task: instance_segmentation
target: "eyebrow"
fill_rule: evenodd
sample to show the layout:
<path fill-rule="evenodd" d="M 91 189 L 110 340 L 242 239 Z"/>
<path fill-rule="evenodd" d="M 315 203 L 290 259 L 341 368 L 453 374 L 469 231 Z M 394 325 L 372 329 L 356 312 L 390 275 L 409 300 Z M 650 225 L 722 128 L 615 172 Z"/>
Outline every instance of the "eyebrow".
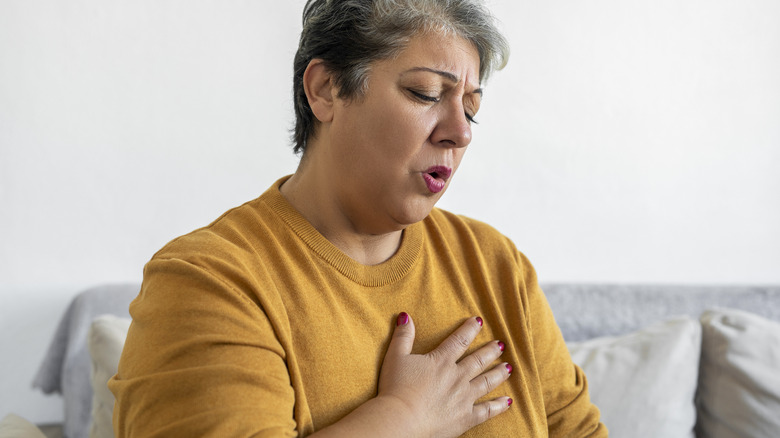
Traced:
<path fill-rule="evenodd" d="M 409 72 L 423 71 L 433 73 L 443 77 L 455 83 L 459 83 L 459 78 L 454 74 L 450 72 L 439 70 L 434 69 L 426 67 L 415 67 L 406 71 Z M 474 90 L 471 92 L 483 96 L 483 88 L 478 88 Z"/>

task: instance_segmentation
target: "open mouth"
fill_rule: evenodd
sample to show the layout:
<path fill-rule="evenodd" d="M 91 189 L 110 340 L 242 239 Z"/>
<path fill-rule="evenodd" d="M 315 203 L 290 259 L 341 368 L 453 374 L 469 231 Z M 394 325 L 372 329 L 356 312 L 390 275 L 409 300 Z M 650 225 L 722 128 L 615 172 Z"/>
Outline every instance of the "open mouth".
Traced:
<path fill-rule="evenodd" d="M 427 187 L 431 193 L 438 193 L 442 191 L 452 173 L 452 169 L 445 166 L 433 166 L 425 171 L 422 175 Z"/>
<path fill-rule="evenodd" d="M 425 172 L 433 178 L 439 180 L 447 181 L 451 175 L 452 171 L 451 169 L 445 166 L 434 166 L 430 168 Z"/>

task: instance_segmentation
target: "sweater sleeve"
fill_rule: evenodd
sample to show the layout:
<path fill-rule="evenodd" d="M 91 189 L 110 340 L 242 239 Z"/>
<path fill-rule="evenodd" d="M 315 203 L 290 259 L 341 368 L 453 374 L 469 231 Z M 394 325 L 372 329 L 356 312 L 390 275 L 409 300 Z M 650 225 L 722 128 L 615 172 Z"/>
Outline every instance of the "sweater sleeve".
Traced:
<path fill-rule="evenodd" d="M 521 254 L 524 272 L 525 289 L 528 297 L 528 317 L 530 322 L 536 362 L 538 366 L 547 418 L 549 437 L 608 437 L 607 428 L 600 422 L 600 413 L 597 407 L 591 403 L 588 391 L 587 380 L 582 369 L 573 363 L 560 330 L 555 322 L 553 313 L 537 281 L 535 272 L 529 261 Z"/>
<path fill-rule="evenodd" d="M 285 353 L 266 314 L 258 303 L 239 291 L 234 284 L 192 263 L 177 259 L 155 258 L 146 265 L 141 293 L 129 308 L 133 318 L 117 373 L 108 384 L 115 396 L 114 427 L 116 437 L 227 437 L 292 437 L 297 436 L 293 413 L 295 398 L 285 360 Z"/>

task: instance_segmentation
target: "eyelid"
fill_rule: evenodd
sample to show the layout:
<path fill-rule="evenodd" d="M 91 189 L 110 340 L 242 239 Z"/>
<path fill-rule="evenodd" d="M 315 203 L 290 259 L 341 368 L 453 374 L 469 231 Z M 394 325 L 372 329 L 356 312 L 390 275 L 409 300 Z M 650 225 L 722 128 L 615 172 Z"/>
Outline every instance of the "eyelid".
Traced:
<path fill-rule="evenodd" d="M 476 114 L 479 110 L 479 103 L 478 99 L 475 103 L 474 101 L 468 103 L 464 102 L 465 109 L 470 110 L 466 112 L 466 117 L 471 123 L 478 124 L 478 123 L 474 118 Z"/>
<path fill-rule="evenodd" d="M 415 97 L 426 102 L 434 103 L 438 103 L 441 98 L 429 96 L 423 93 L 416 91 L 412 89 L 409 89 L 410 93 L 412 93 Z M 464 115 L 469 122 L 475 124 L 479 124 L 470 113 L 464 111 Z"/>
<path fill-rule="evenodd" d="M 440 100 L 440 98 L 427 95 L 423 93 L 410 89 L 409 91 L 416 97 L 424 101 L 434 103 L 438 103 Z"/>

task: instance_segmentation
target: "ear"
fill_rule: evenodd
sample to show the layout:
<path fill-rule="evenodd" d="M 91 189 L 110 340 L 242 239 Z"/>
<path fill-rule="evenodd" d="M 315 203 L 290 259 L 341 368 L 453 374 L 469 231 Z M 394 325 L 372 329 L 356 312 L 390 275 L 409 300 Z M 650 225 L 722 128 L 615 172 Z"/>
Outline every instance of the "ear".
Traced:
<path fill-rule="evenodd" d="M 332 76 L 321 59 L 313 59 L 309 64 L 306 69 L 303 76 L 303 82 L 304 90 L 313 113 L 319 122 L 327 123 L 333 120 L 333 108 L 337 90 L 334 86 L 332 80 Z"/>

